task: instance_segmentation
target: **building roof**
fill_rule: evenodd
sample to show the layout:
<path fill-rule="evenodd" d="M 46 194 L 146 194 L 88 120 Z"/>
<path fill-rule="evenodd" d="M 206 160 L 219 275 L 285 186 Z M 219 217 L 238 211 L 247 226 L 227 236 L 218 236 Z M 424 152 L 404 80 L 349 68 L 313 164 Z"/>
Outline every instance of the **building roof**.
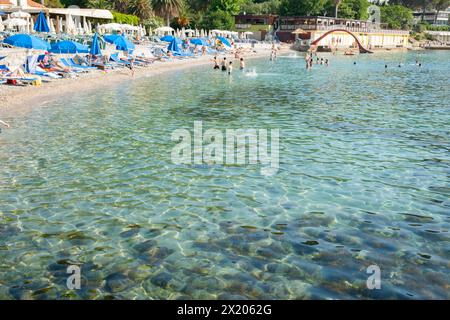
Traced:
<path fill-rule="evenodd" d="M 29 7 L 38 8 L 45 8 L 45 6 L 41 5 L 41 4 L 31 0 L 27 0 L 27 4 Z M 0 5 L 5 6 L 13 6 L 13 4 L 11 0 L 0 0 Z"/>

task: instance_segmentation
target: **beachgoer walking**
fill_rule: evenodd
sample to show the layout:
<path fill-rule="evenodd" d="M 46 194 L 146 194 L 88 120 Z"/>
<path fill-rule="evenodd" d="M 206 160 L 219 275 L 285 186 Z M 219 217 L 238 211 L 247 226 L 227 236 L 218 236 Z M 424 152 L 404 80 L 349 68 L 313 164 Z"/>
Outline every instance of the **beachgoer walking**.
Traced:
<path fill-rule="evenodd" d="M 133 56 L 130 60 L 128 65 L 127 65 L 131 72 L 132 77 L 134 77 L 135 71 L 134 65 L 135 59 Z"/>
<path fill-rule="evenodd" d="M 203 56 L 206 55 L 206 46 L 202 46 L 202 54 Z"/>

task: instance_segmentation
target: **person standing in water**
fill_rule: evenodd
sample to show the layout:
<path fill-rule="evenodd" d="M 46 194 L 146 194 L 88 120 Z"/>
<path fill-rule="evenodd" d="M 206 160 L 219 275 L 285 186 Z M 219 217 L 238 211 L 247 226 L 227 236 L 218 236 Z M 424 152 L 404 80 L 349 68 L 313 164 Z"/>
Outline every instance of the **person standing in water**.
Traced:
<path fill-rule="evenodd" d="M 234 63 L 231 61 L 229 62 L 228 71 L 228 75 L 231 75 L 232 74 L 233 66 L 232 64 Z"/>
<path fill-rule="evenodd" d="M 222 71 L 227 71 L 226 61 L 226 57 L 225 56 L 222 62 L 221 67 Z"/>
<path fill-rule="evenodd" d="M 240 58 L 240 70 L 244 70 L 245 68 L 245 63 L 243 58 Z"/>
<path fill-rule="evenodd" d="M 217 60 L 217 56 L 214 56 L 213 60 L 214 64 L 214 65 L 213 69 L 216 70 L 220 69 L 220 68 L 219 64 Z"/>

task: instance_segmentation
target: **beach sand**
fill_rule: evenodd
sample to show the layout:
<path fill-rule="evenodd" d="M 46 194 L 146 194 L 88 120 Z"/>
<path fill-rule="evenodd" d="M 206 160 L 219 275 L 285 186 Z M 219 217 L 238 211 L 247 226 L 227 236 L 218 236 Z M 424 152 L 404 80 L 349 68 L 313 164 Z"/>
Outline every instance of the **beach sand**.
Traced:
<path fill-rule="evenodd" d="M 0 86 L 0 119 L 8 120 L 21 113 L 25 113 L 29 111 L 34 107 L 45 105 L 48 106 L 51 101 L 59 99 L 63 97 L 69 98 L 78 92 L 97 91 L 105 87 L 125 81 L 136 80 L 143 77 L 156 76 L 163 73 L 168 73 L 178 70 L 205 65 L 213 65 L 211 54 L 194 59 L 177 60 L 162 62 L 158 61 L 147 67 L 143 67 L 135 68 L 135 74 L 133 77 L 130 70 L 126 68 L 121 68 L 106 72 L 100 70 L 80 75 L 79 77 L 75 78 L 58 79 L 53 81 L 44 83 L 40 86 L 8 86 L 4 85 Z M 244 59 L 260 58 L 265 57 L 269 58 L 270 54 L 270 49 L 264 48 L 259 48 L 252 53 L 246 53 L 243 55 Z M 234 55 L 228 54 L 226 59 L 234 59 Z M 286 48 L 282 48 L 282 52 L 291 50 Z M 219 55 L 219 61 L 225 55 Z"/>

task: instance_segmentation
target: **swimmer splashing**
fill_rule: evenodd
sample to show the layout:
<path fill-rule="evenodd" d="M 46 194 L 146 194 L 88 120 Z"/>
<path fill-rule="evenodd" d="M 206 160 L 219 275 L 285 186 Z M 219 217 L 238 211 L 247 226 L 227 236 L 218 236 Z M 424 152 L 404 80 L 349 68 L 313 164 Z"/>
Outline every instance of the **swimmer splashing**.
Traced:
<path fill-rule="evenodd" d="M 7 123 L 1 120 L 0 121 L 0 125 L 2 125 L 6 127 L 6 128 L 10 128 L 10 125 Z M 1 127 L 0 129 L 0 134 L 1 132 Z"/>

